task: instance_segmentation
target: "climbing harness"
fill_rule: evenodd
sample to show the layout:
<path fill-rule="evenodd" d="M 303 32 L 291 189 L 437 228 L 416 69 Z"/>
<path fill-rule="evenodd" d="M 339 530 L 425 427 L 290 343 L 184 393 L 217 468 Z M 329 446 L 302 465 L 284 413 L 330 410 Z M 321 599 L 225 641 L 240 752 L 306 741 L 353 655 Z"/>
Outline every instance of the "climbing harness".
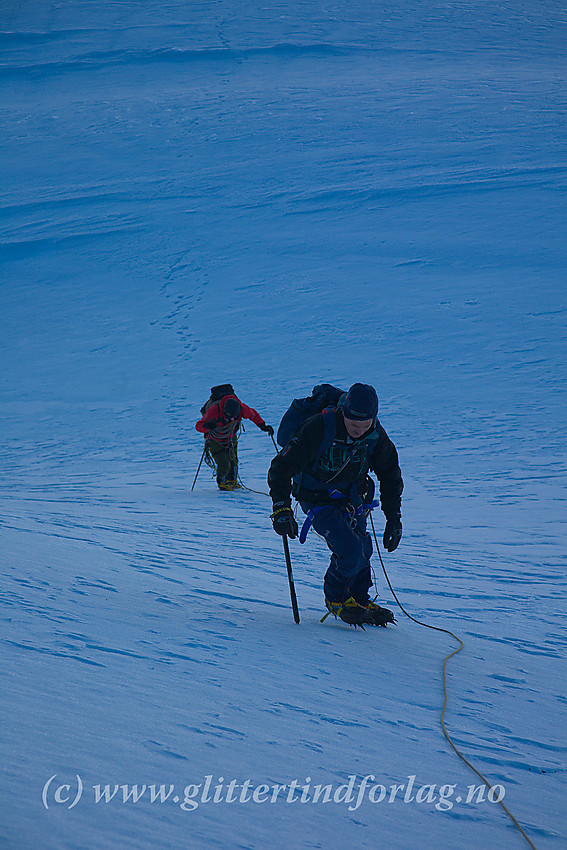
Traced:
<path fill-rule="evenodd" d="M 318 505 L 310 509 L 307 513 L 306 518 L 302 526 L 299 537 L 299 542 L 303 544 L 312 525 L 315 516 L 328 505 Z M 363 513 L 367 514 L 375 507 L 379 505 L 378 500 L 367 504 L 363 503 L 357 506 L 352 506 L 350 511 L 347 503 L 343 512 L 351 517 L 351 524 L 356 524 L 356 518 Z M 331 498 L 340 499 L 345 499 L 344 494 L 336 490 L 331 490 L 329 494 Z"/>

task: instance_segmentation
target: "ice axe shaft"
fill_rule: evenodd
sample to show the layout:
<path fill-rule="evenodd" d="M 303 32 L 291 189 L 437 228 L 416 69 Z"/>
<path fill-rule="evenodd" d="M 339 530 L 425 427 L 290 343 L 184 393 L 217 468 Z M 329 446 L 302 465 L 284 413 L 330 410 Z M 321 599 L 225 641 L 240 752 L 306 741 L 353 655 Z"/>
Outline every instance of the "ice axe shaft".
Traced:
<path fill-rule="evenodd" d="M 197 471 L 195 475 L 191 489 L 191 493 L 193 491 L 203 460 L 204 459 L 207 446 L 205 442 L 205 446 L 198 466 Z"/>
<path fill-rule="evenodd" d="M 300 619 L 296 594 L 293 576 L 287 535 L 285 533 L 282 537 L 287 570 L 293 614 L 295 623 L 300 624 Z"/>

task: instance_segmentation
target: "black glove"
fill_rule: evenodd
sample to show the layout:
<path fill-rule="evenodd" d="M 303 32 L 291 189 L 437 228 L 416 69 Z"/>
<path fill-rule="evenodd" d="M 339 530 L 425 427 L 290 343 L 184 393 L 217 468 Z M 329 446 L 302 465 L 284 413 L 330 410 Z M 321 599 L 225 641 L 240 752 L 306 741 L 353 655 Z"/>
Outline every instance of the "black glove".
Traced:
<path fill-rule="evenodd" d="M 284 502 L 278 502 L 273 504 L 273 512 L 271 516 L 273 527 L 277 534 L 282 536 L 286 535 L 291 539 L 298 537 L 298 526 L 290 506 Z"/>
<path fill-rule="evenodd" d="M 219 421 L 218 419 L 211 419 L 210 421 L 204 422 L 202 427 L 203 427 L 207 430 L 212 430 L 218 425 Z"/>
<path fill-rule="evenodd" d="M 261 431 L 268 433 L 270 437 L 272 437 L 274 433 L 274 428 L 270 425 L 265 424 L 267 423 L 262 423 L 259 427 Z"/>
<path fill-rule="evenodd" d="M 402 536 L 402 526 L 401 519 L 398 517 L 387 520 L 383 537 L 383 545 L 388 552 L 392 552 L 397 548 Z"/>

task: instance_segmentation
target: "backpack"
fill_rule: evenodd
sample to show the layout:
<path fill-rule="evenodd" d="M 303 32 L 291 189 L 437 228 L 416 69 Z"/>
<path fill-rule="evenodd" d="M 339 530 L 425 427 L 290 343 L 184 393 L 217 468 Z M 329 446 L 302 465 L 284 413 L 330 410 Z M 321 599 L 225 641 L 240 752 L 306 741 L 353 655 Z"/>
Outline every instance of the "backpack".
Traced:
<path fill-rule="evenodd" d="M 309 418 L 323 411 L 327 408 L 336 408 L 345 391 L 328 384 L 322 384 L 313 387 L 311 396 L 294 400 L 283 416 L 276 435 L 277 443 L 283 447 L 287 444 L 299 426 Z"/>
<path fill-rule="evenodd" d="M 214 404 L 222 400 L 226 395 L 236 395 L 231 384 L 227 383 L 211 387 L 211 396 L 200 409 L 201 415 L 204 415 L 207 410 Z"/>

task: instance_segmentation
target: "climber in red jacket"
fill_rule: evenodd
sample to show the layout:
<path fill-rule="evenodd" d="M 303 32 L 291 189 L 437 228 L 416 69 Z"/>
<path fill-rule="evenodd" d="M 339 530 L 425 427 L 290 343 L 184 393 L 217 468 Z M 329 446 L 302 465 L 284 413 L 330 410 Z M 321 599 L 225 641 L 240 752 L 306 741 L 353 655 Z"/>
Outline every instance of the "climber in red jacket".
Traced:
<path fill-rule="evenodd" d="M 237 433 L 243 418 L 251 420 L 263 431 L 273 436 L 274 431 L 272 426 L 266 424 L 258 412 L 239 400 L 233 392 L 224 396 L 216 402 L 211 400 L 202 410 L 203 416 L 196 424 L 196 430 L 204 434 L 207 442 L 207 447 L 217 468 L 217 483 L 220 490 L 231 490 L 239 487 L 238 478 Z"/>

